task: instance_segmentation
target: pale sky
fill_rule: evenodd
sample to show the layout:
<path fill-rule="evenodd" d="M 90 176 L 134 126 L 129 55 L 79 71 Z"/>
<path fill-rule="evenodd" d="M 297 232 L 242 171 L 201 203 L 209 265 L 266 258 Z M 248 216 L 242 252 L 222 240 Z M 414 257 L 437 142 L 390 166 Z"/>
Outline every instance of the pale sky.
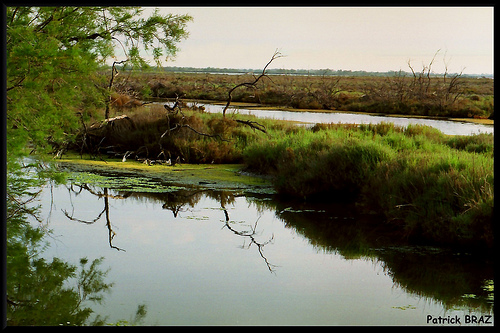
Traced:
<path fill-rule="evenodd" d="M 441 49 L 432 67 L 435 73 L 444 73 L 444 58 L 448 63 L 448 73 L 460 72 L 465 67 L 464 73 L 469 74 L 493 73 L 493 7 L 159 7 L 162 13 L 189 14 L 194 18 L 187 26 L 190 36 L 179 44 L 180 49 L 175 60 L 164 63 L 164 66 L 234 68 L 245 68 L 260 69 L 268 62 L 277 48 L 287 57 L 276 59 L 269 68 L 353 70 L 378 71 L 399 70 L 410 71 L 406 63 L 410 60 L 415 70 L 421 70 L 423 64 L 428 64 L 437 50 Z M 145 13 L 151 12 L 153 8 L 147 7 Z"/>

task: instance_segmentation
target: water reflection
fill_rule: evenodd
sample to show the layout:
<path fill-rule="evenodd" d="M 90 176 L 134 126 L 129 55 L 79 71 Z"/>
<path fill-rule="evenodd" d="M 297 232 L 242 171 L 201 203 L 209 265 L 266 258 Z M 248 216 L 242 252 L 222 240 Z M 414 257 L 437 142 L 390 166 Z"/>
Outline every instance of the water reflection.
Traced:
<path fill-rule="evenodd" d="M 109 245 L 112 249 L 123 250 L 112 243 L 123 239 L 114 239 L 116 235 L 112 227 L 112 217 L 109 200 L 129 200 L 152 203 L 172 212 L 173 219 L 179 219 L 183 213 L 195 213 L 193 219 L 205 220 L 205 216 L 199 211 L 198 203 L 203 199 L 210 198 L 218 203 L 219 220 L 222 224 L 221 233 L 228 229 L 233 235 L 243 239 L 242 249 L 254 248 L 250 256 L 257 255 L 270 273 L 276 273 L 281 266 L 282 254 L 276 256 L 276 250 L 266 254 L 263 248 L 273 247 L 280 235 L 270 234 L 261 238 L 263 230 L 260 226 L 260 214 L 256 219 L 239 221 L 231 218 L 230 206 L 236 211 L 243 208 L 237 198 L 244 197 L 247 204 L 253 205 L 255 210 L 263 212 L 271 212 L 283 222 L 284 226 L 302 236 L 319 251 L 326 253 L 338 253 L 348 260 L 361 259 L 375 262 L 383 267 L 384 273 L 391 277 L 394 284 L 410 294 L 441 303 L 446 311 L 461 308 L 483 312 L 491 312 L 493 308 L 493 258 L 464 253 L 460 253 L 447 249 L 424 246 L 411 246 L 396 231 L 389 228 L 376 216 L 360 214 L 356 206 L 343 203 L 335 204 L 308 204 L 293 202 L 283 202 L 274 197 L 250 195 L 231 191 L 220 191 L 200 188 L 192 189 L 185 188 L 175 192 L 161 193 L 146 193 L 118 191 L 81 184 L 68 187 L 71 195 L 75 196 L 85 191 L 95 196 L 97 200 L 104 199 L 103 209 L 92 221 L 78 218 L 78 212 L 63 210 L 65 216 L 72 221 L 89 225 L 95 224 L 105 214 Z"/>
<path fill-rule="evenodd" d="M 264 242 L 257 241 L 255 236 L 257 235 L 257 226 L 260 216 L 257 220 L 253 226 L 246 230 L 236 230 L 235 225 L 234 227 L 235 222 L 230 220 L 229 215 L 226 209 L 221 205 L 225 215 L 225 227 L 230 230 L 235 234 L 244 238 L 249 238 L 249 245 L 242 244 L 242 248 L 250 248 L 251 245 L 255 244 L 261 257 L 265 262 L 270 272 L 273 273 L 276 265 L 271 264 L 265 255 L 264 256 L 263 250 L 264 246 L 272 242 L 274 238 L 274 233 L 270 239 Z"/>
<path fill-rule="evenodd" d="M 327 207 L 319 205 L 300 206 L 293 211 L 278 203 L 278 213 L 288 227 L 293 228 L 308 238 L 311 244 L 324 251 L 338 253 L 349 259 L 363 258 L 377 261 L 384 267 L 384 271 L 393 279 L 394 284 L 415 295 L 439 301 L 448 309 L 465 306 L 470 309 L 487 312 L 493 309 L 493 259 L 488 256 L 466 253 L 461 253 L 451 249 L 426 246 L 412 246 L 398 236 L 398 232 L 389 228 L 372 216 L 357 214 L 355 205 L 328 205 Z"/>
<path fill-rule="evenodd" d="M 125 199 L 131 194 L 130 192 L 123 195 L 116 195 L 108 194 L 109 191 L 108 188 L 103 188 L 103 193 L 99 192 L 92 189 L 86 184 L 80 185 L 72 185 L 68 187 L 68 191 L 72 192 L 76 194 L 80 194 L 83 189 L 87 191 L 98 198 L 104 198 L 104 207 L 102 211 L 97 215 L 97 217 L 90 221 L 86 220 L 82 220 L 74 217 L 74 207 L 72 207 L 72 211 L 70 215 L 66 210 L 62 210 L 64 214 L 68 219 L 82 223 L 87 224 L 95 224 L 105 213 L 106 225 L 108 232 L 108 238 L 110 247 L 119 251 L 125 251 L 125 250 L 113 245 L 112 242 L 116 234 L 113 230 L 110 219 L 109 204 L 109 198 L 116 199 Z M 75 187 L 80 188 L 76 191 Z"/>
<path fill-rule="evenodd" d="M 264 246 L 272 242 L 274 235 L 272 235 L 268 241 L 262 241 L 255 239 L 258 234 L 258 219 L 251 225 L 237 221 L 231 220 L 226 205 L 230 205 L 235 203 L 235 198 L 244 195 L 229 191 L 217 191 L 202 189 L 194 189 L 192 190 L 182 189 L 175 192 L 159 193 L 147 193 L 124 191 L 116 191 L 116 195 L 111 189 L 94 187 L 87 184 L 72 184 L 66 187 L 71 195 L 77 196 L 84 190 L 96 197 L 98 199 L 104 198 L 104 206 L 102 211 L 92 220 L 84 220 L 74 217 L 75 213 L 73 204 L 71 214 L 65 209 L 60 209 L 69 220 L 89 225 L 98 222 L 104 213 L 108 232 L 109 247 L 121 251 L 126 251 L 112 244 L 116 233 L 113 229 L 110 216 L 109 199 L 114 199 L 118 200 L 130 198 L 139 201 L 152 201 L 161 203 L 163 209 L 172 211 L 174 219 L 178 217 L 179 213 L 188 211 L 187 206 L 193 208 L 204 196 L 209 197 L 220 203 L 220 208 L 224 215 L 224 228 L 228 229 L 234 234 L 248 241 L 248 245 L 245 241 L 241 247 L 241 249 L 248 249 L 253 245 L 255 245 L 260 256 L 266 264 L 269 271 L 274 272 L 275 265 L 271 264 L 263 252 Z"/>

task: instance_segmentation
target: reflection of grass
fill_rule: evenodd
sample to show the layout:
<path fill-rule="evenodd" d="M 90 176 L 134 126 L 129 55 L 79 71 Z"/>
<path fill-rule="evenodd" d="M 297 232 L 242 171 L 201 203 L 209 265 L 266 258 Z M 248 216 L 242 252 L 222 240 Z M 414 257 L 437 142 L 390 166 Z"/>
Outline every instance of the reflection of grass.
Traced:
<path fill-rule="evenodd" d="M 421 297 L 430 297 L 443 303 L 449 309 L 463 307 L 474 308 L 483 312 L 489 312 L 492 307 L 492 302 L 488 300 L 491 292 L 484 289 L 485 284 L 493 275 L 493 268 L 490 262 L 479 257 L 450 255 L 445 253 L 422 254 L 417 251 L 405 251 L 404 255 L 399 251 L 381 251 L 378 255 L 385 269 L 396 284 L 408 292 L 415 294 Z"/>
<path fill-rule="evenodd" d="M 314 203 L 294 205 L 290 202 L 273 205 L 271 201 L 258 203 L 275 210 L 287 227 L 306 237 L 313 246 L 320 251 L 337 253 L 346 259 L 366 259 L 378 264 L 383 268 L 385 274 L 391 277 L 395 285 L 412 294 L 440 302 L 448 309 L 463 307 L 475 309 L 482 312 L 492 311 L 493 283 L 493 266 L 490 260 L 481 255 L 460 255 L 448 249 L 428 246 L 412 246 L 402 238 L 397 230 L 386 225 L 377 216 L 361 214 L 354 204 L 343 204 Z M 399 310 L 407 310 L 412 309 L 411 305 L 392 307 Z M 286 209 L 290 204 L 295 209 Z"/>
<path fill-rule="evenodd" d="M 404 306 L 394 306 L 391 308 L 402 310 L 412 309 L 416 309 L 416 307 L 412 305 L 408 305 Z"/>

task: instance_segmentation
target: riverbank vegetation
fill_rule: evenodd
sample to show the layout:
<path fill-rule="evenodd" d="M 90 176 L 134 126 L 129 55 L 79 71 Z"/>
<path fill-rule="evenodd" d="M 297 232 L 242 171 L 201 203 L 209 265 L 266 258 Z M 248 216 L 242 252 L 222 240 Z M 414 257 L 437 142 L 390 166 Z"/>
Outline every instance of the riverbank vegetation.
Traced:
<path fill-rule="evenodd" d="M 426 127 L 414 126 L 399 128 L 389 124 L 349 127 L 341 125 L 318 126 L 310 131 L 304 129 L 293 134 L 270 140 L 264 144 L 253 144 L 245 150 L 245 161 L 250 169 L 275 175 L 275 185 L 279 193 L 292 196 L 315 199 L 324 198 L 331 200 L 356 200 L 363 209 L 383 214 L 388 222 L 401 228 L 408 238 L 423 239 L 445 244 L 480 245 L 492 246 L 493 182 L 493 172 L 492 137 L 488 135 L 473 136 L 458 144 L 456 138 L 448 138 L 437 131 Z"/>
<path fill-rule="evenodd" d="M 311 128 L 301 127 L 287 122 L 229 113 L 224 119 L 220 114 L 205 113 L 202 108 L 182 108 L 182 112 L 171 113 L 157 103 L 130 110 L 127 117 L 115 120 L 113 126 L 98 126 L 86 132 L 87 144 L 80 142 L 69 148 L 84 153 L 92 153 L 95 158 L 110 157 L 136 159 L 144 163 L 172 164 L 176 163 L 241 163 L 249 171 L 271 177 L 275 189 L 281 196 L 309 201 L 325 200 L 357 202 L 360 209 L 370 213 L 383 215 L 386 221 L 400 229 L 407 239 L 451 245 L 480 246 L 489 248 L 493 247 L 493 135 L 448 136 L 433 128 L 419 125 L 399 127 L 389 123 L 363 125 L 347 124 L 317 124 Z M 265 134 L 235 120 L 260 123 L 266 130 Z M 81 149 L 85 147 L 94 147 L 89 152 Z"/>

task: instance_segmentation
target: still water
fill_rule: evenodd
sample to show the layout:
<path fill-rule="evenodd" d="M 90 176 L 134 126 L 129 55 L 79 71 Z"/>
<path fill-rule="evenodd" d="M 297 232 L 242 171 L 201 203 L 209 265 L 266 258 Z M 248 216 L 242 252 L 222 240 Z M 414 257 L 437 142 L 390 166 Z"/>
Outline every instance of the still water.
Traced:
<path fill-rule="evenodd" d="M 367 227 L 373 217 L 360 215 L 354 207 L 345 204 L 311 205 L 281 201 L 272 195 L 204 188 L 171 187 L 159 183 L 157 193 L 105 188 L 78 183 L 63 185 L 48 185 L 41 195 L 42 215 L 47 228 L 53 231 L 44 257 L 58 257 L 75 265 L 81 257 L 96 258 L 105 257 L 103 268 L 110 268 L 106 281 L 115 283 L 102 304 L 92 305 L 93 311 L 113 322 L 131 317 L 139 304 L 145 304 L 148 312 L 142 325 L 428 325 L 430 318 L 458 316 L 464 326 L 466 317 L 492 315 L 493 311 L 491 286 L 493 278 L 492 261 L 474 255 L 429 247 L 410 247 L 388 236 L 387 232 Z"/>
<path fill-rule="evenodd" d="M 396 125 L 405 127 L 411 124 L 417 124 L 430 126 L 438 129 L 445 134 L 450 135 L 469 135 L 483 133 L 494 133 L 494 125 L 488 125 L 465 122 L 433 119 L 421 118 L 411 118 L 364 114 L 358 113 L 336 112 L 299 112 L 275 110 L 255 109 L 250 109 L 239 107 L 235 107 L 228 110 L 228 113 L 235 112 L 241 114 L 250 114 L 258 117 L 301 122 L 307 124 L 323 123 L 374 124 L 384 122 L 391 122 Z M 224 107 L 220 105 L 198 103 L 199 106 L 204 105 L 206 112 L 221 113 Z"/>

